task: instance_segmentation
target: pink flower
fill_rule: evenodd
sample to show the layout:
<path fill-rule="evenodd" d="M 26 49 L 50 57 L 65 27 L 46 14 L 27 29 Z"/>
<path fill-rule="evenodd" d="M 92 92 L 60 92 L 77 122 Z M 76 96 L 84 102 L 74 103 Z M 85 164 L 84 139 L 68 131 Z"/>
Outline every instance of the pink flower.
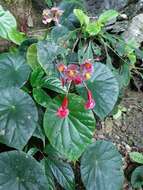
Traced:
<path fill-rule="evenodd" d="M 88 99 L 86 103 L 85 104 L 85 109 L 90 110 L 88 109 L 93 109 L 95 106 L 95 102 L 92 96 L 92 93 L 89 89 L 87 93 L 88 95 Z"/>
<path fill-rule="evenodd" d="M 59 25 L 59 21 L 60 17 L 63 13 L 64 12 L 57 7 L 52 7 L 54 8 L 48 9 L 43 10 L 43 15 L 42 13 L 43 17 L 43 20 L 41 21 L 45 24 L 47 24 L 53 21 L 58 25 Z"/>
<path fill-rule="evenodd" d="M 57 68 L 59 72 L 64 72 L 67 68 L 63 63 L 59 64 L 58 63 Z"/>
<path fill-rule="evenodd" d="M 93 73 L 94 69 L 94 67 L 90 60 L 85 60 L 83 64 L 81 66 L 82 70 L 85 71 Z"/>
<path fill-rule="evenodd" d="M 90 60 L 85 60 L 83 64 L 81 65 L 80 66 L 81 70 L 84 80 L 86 80 L 90 79 L 94 71 L 94 67 Z"/>
<path fill-rule="evenodd" d="M 58 108 L 57 113 L 56 113 L 58 117 L 60 117 L 62 119 L 66 118 L 69 114 L 69 109 L 67 108 L 68 106 L 68 101 L 67 97 L 64 97 L 64 99 L 60 108 Z"/>

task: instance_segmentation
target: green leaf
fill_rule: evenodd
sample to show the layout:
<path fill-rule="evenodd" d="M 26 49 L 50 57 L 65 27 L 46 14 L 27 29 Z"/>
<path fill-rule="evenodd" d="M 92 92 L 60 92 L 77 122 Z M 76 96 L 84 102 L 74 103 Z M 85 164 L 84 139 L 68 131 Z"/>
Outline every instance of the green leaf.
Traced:
<path fill-rule="evenodd" d="M 37 124 L 36 129 L 34 132 L 32 136 L 37 137 L 35 138 L 41 139 L 44 145 L 45 145 L 45 136 L 43 130 L 39 124 Z"/>
<path fill-rule="evenodd" d="M 63 1 L 62 1 L 59 7 L 61 9 L 64 11 L 63 15 L 61 16 L 60 23 L 61 24 L 65 26 L 70 30 L 72 30 L 76 28 L 79 23 L 76 18 L 77 17 L 73 14 L 73 10 L 77 8 L 81 8 L 82 7 L 84 3 L 80 3 L 82 2 L 78 0 L 79 1 L 74 0 L 70 0 L 66 1 L 67 0 Z"/>
<path fill-rule="evenodd" d="M 131 152 L 129 155 L 131 160 L 134 160 L 132 161 L 136 162 L 140 164 L 143 164 L 143 154 L 142 154 L 138 152 Z"/>
<path fill-rule="evenodd" d="M 88 25 L 89 23 L 89 17 L 80 9 L 74 9 L 74 13 L 77 18 L 80 22 L 81 26 L 84 25 Z"/>
<path fill-rule="evenodd" d="M 114 146 L 111 142 L 103 141 L 96 141 L 96 143 L 94 143 L 88 147 L 86 151 L 84 153 L 81 160 L 81 174 L 82 180 L 87 190 L 96 190 L 94 189 L 101 190 L 121 190 L 123 187 L 123 182 L 124 178 L 123 177 L 122 164 L 122 160 L 121 156 Z"/>
<path fill-rule="evenodd" d="M 15 54 L 8 53 L 4 53 L 0 55 L 0 90 L 1 88 L 12 87 L 21 87 L 25 84 L 28 79 L 30 73 L 30 69 L 26 62 L 25 58 L 17 53 Z"/>
<path fill-rule="evenodd" d="M 45 76 L 44 81 L 43 87 L 49 89 L 58 93 L 65 94 L 67 92 L 67 88 L 65 86 L 63 87 L 62 83 L 59 78 L 55 77 L 46 77 Z"/>
<path fill-rule="evenodd" d="M 134 65 L 136 63 L 137 59 L 137 58 L 134 52 L 132 53 L 130 53 L 127 55 L 129 59 L 131 64 Z"/>
<path fill-rule="evenodd" d="M 2 142 L 10 146 L 18 149 L 22 149 L 26 144 L 35 131 L 38 119 L 38 115 L 37 110 L 33 101 L 29 95 L 19 89 L 15 88 L 9 88 L 0 91 L 0 139 L 2 139 Z"/>
<path fill-rule="evenodd" d="M 81 64 L 82 63 L 86 60 L 89 59 L 93 60 L 94 58 L 92 46 L 92 42 L 89 42 L 89 44 L 87 48 L 85 50 L 85 47 L 80 48 L 78 51 L 78 60 Z"/>
<path fill-rule="evenodd" d="M 47 179 L 47 181 L 48 185 L 47 190 L 56 190 L 55 184 L 55 180 L 51 170 L 48 164 L 46 164 L 45 158 L 44 160 L 43 158 L 42 163 L 44 167 L 45 172 Z"/>
<path fill-rule="evenodd" d="M 84 100 L 80 97 L 76 95 L 72 94 L 71 93 L 68 97 L 69 101 L 69 114 L 67 118 L 63 119 L 59 118 L 56 114 L 58 109 L 61 105 L 63 98 L 57 97 L 54 101 L 50 103 L 45 114 L 44 119 L 44 129 L 46 134 L 49 139 L 49 140 L 53 147 L 70 160 L 77 160 L 83 152 L 87 146 L 89 144 L 92 142 L 92 138 L 95 128 L 95 119 L 93 114 L 92 111 L 86 111 L 84 108 Z"/>
<path fill-rule="evenodd" d="M 102 119 L 103 119 L 111 112 L 115 105 L 117 101 L 119 93 L 119 86 L 117 81 L 115 77 L 108 67 L 102 63 L 96 62 L 94 64 L 94 73 L 92 77 L 88 82 L 87 80 L 87 85 L 92 92 L 93 94 L 93 98 L 95 99 L 96 103 L 95 107 L 94 108 L 94 112 Z M 87 99 L 86 95 L 87 96 L 85 88 L 82 86 L 78 86 L 77 89 L 81 96 L 83 96 Z"/>
<path fill-rule="evenodd" d="M 48 7 L 52 7 L 53 3 L 53 0 L 45 0 L 45 1 L 48 6 Z"/>
<path fill-rule="evenodd" d="M 32 87 L 38 87 L 36 88 L 42 87 L 42 86 L 44 83 L 44 72 L 41 67 L 36 67 L 38 68 L 35 68 L 31 75 L 30 80 L 30 84 L 31 82 Z"/>
<path fill-rule="evenodd" d="M 24 41 L 27 39 L 25 35 L 26 34 L 18 31 L 17 30 L 16 28 L 15 28 L 11 30 L 8 34 L 9 39 L 16 44 L 19 45 Z"/>
<path fill-rule="evenodd" d="M 37 50 L 38 62 L 39 62 L 41 66 L 48 75 L 55 75 L 57 72 L 56 63 L 55 65 L 55 60 L 56 60 L 58 55 L 60 55 L 63 51 L 64 50 L 55 43 L 56 42 L 50 41 L 39 41 L 37 44 Z"/>
<path fill-rule="evenodd" d="M 5 152 L 0 154 L 0 189 L 5 190 L 9 190 L 7 189 L 14 190 L 20 190 L 24 189 L 35 190 L 47 190 L 47 186 L 48 186 L 45 174 L 40 164 L 32 157 L 28 155 L 23 152 L 13 151 L 9 151 L 11 152 Z"/>
<path fill-rule="evenodd" d="M 94 36 L 99 34 L 100 33 L 102 28 L 101 29 L 102 25 L 98 22 L 91 22 L 93 23 L 89 23 L 86 28 L 86 32 L 88 32 L 90 36 Z"/>
<path fill-rule="evenodd" d="M 14 17 L 9 11 L 5 11 L 0 4 L 0 37 L 7 39 L 8 39 L 8 35 L 11 31 L 17 27 L 16 21 Z"/>
<path fill-rule="evenodd" d="M 48 104 L 51 100 L 50 96 L 48 96 L 48 95 L 43 89 L 39 88 L 34 88 L 33 91 L 33 96 L 36 102 L 40 105 L 46 108 L 47 108 Z"/>
<path fill-rule="evenodd" d="M 36 44 L 32 44 L 28 49 L 27 54 L 27 61 L 30 66 L 32 69 L 33 70 L 38 69 L 36 68 L 40 67 L 40 65 L 37 58 L 37 48 Z"/>
<path fill-rule="evenodd" d="M 49 145 L 46 152 L 49 156 L 45 159 L 45 168 L 49 167 L 53 175 L 61 186 L 65 189 L 72 190 L 76 189 L 75 188 L 75 184 L 74 173 L 69 163 L 66 163 L 66 162 L 62 160 L 57 156 L 60 153 L 56 153 L 55 149 L 54 149 L 50 146 Z"/>
<path fill-rule="evenodd" d="M 119 13 L 115 10 L 108 10 L 106 11 L 99 16 L 98 22 L 105 24 L 110 21 L 110 20 L 115 19 L 118 17 Z"/>
<path fill-rule="evenodd" d="M 119 84 L 119 88 L 121 89 L 127 87 L 129 85 L 131 77 L 131 73 L 130 70 L 129 65 L 124 63 L 121 68 L 117 70 L 115 68 L 114 73 L 115 75 Z"/>
<path fill-rule="evenodd" d="M 68 36 L 69 32 L 68 28 L 64 26 L 60 25 L 62 26 L 57 26 L 53 27 L 52 31 L 51 32 L 51 38 L 56 42 L 61 40 L 62 42 L 62 39 L 66 36 Z"/>
<path fill-rule="evenodd" d="M 143 186 L 143 166 L 139 166 L 141 167 L 137 167 L 133 172 L 131 178 L 131 183 L 134 188 L 142 188 Z"/>

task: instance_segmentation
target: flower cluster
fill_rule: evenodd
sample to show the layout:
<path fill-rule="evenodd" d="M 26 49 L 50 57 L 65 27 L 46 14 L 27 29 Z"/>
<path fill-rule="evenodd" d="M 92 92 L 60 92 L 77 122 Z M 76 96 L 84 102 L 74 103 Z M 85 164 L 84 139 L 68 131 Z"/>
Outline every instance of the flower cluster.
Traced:
<path fill-rule="evenodd" d="M 63 86 L 67 83 L 71 83 L 72 82 L 76 85 L 78 85 L 82 83 L 87 80 L 90 79 L 94 71 L 94 67 L 90 60 L 85 60 L 83 64 L 79 65 L 71 64 L 67 66 L 63 65 L 65 64 L 60 64 L 57 66 L 59 73 L 60 71 L 61 77 L 61 78 Z M 61 106 L 57 111 L 57 116 L 63 119 L 67 117 L 69 113 L 68 104 L 68 100 L 67 96 L 65 96 Z M 85 104 L 85 109 L 89 110 L 94 108 L 95 104 L 95 101 L 92 96 L 92 92 L 86 86 L 87 92 L 87 100 Z"/>
<path fill-rule="evenodd" d="M 54 8 L 48 9 L 43 10 L 43 15 L 42 13 L 43 17 L 43 20 L 41 21 L 45 24 L 51 23 L 53 21 L 58 25 L 59 25 L 59 21 L 60 17 L 63 13 L 63 10 L 61 10 L 57 7 L 52 7 Z"/>
<path fill-rule="evenodd" d="M 87 80 L 90 79 L 94 71 L 94 67 L 92 63 L 91 64 L 90 60 L 85 60 L 83 64 L 79 65 L 75 64 L 71 64 L 67 66 L 63 65 L 65 64 L 60 64 L 57 66 L 59 73 L 60 71 L 62 83 L 65 84 L 71 82 L 72 82 L 76 85 L 81 84 L 82 82 Z"/>

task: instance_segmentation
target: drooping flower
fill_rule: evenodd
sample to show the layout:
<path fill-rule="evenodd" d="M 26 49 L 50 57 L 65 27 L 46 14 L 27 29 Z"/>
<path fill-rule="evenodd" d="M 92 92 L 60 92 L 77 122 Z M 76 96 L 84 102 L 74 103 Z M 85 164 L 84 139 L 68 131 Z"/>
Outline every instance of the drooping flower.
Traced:
<path fill-rule="evenodd" d="M 86 103 L 85 104 L 85 109 L 89 110 L 94 108 L 95 106 L 95 101 L 92 96 L 92 92 L 89 90 L 88 89 L 87 94 L 88 98 Z"/>
<path fill-rule="evenodd" d="M 66 118 L 69 114 L 68 103 L 68 98 L 65 96 L 63 101 L 61 107 L 59 107 L 56 114 L 58 114 L 56 115 L 62 119 Z"/>

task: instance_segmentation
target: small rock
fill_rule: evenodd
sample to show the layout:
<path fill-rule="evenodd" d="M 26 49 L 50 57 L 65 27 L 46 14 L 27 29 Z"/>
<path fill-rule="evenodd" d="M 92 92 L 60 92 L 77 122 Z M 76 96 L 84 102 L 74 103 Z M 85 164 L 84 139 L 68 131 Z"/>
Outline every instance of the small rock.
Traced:
<path fill-rule="evenodd" d="M 137 42 L 139 45 L 142 41 L 143 43 L 143 14 L 140 14 L 134 17 L 129 25 L 128 29 L 127 30 L 123 35 L 125 40 L 126 41 L 128 42 L 130 40 Z"/>

